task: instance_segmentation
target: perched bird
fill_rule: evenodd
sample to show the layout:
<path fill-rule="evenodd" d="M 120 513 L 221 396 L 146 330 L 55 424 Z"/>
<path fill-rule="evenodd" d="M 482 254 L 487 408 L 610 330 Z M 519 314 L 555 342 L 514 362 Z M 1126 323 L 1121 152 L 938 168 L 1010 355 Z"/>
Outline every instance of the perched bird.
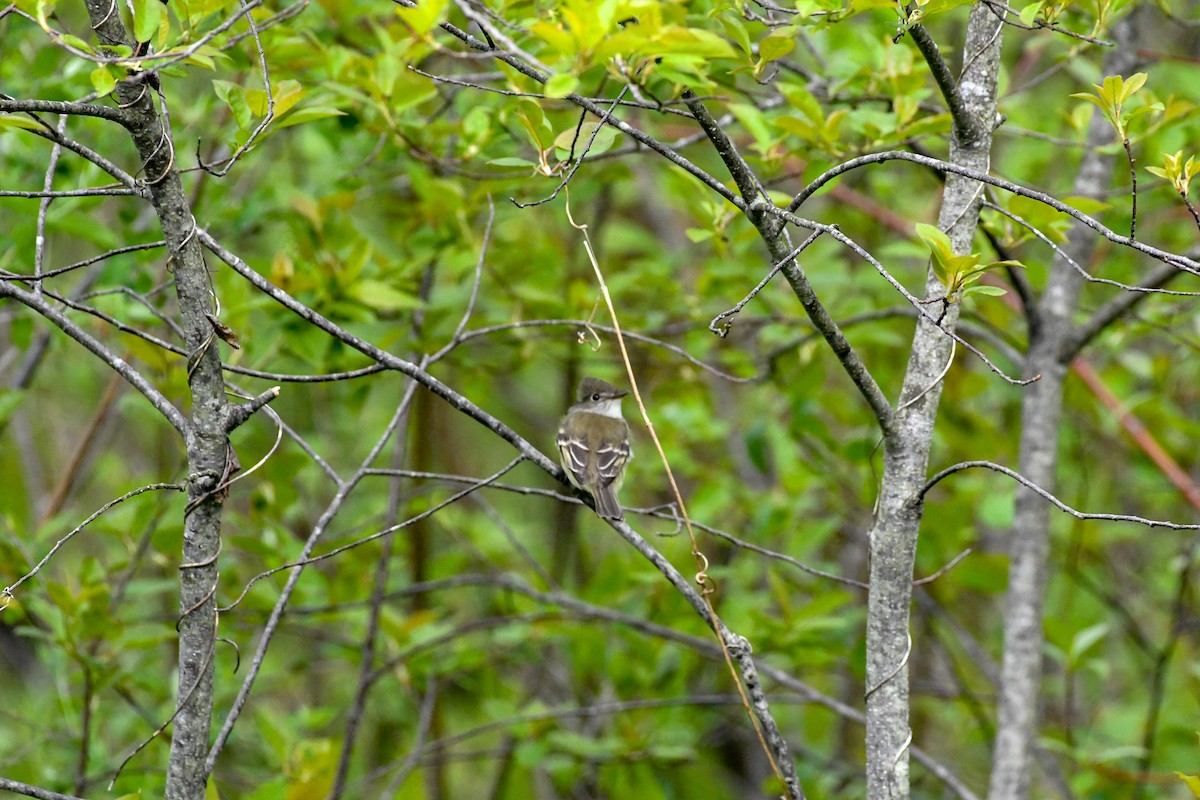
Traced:
<path fill-rule="evenodd" d="M 623 479 L 625 467 L 632 455 L 629 439 L 629 428 L 621 413 L 621 398 L 629 393 L 595 377 L 585 377 L 580 383 L 577 403 L 571 406 L 559 428 L 556 439 L 562 465 L 570 482 L 575 486 L 589 492 L 594 498 L 597 514 L 604 519 L 623 520 L 624 515 L 616 495 Z"/>

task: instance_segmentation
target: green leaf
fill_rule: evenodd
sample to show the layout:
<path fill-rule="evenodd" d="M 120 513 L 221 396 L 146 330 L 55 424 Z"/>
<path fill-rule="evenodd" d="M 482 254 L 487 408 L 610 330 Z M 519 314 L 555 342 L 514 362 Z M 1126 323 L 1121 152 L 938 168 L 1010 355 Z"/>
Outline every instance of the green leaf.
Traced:
<path fill-rule="evenodd" d="M 979 278 L 986 272 L 1004 267 L 1008 267 L 1025 268 L 1021 262 L 1014 260 L 1007 260 L 988 263 L 977 268 L 970 264 L 960 271 L 959 282 L 965 284 L 971 282 Z M 978 256 L 973 254 L 969 257 L 977 260 Z"/>
<path fill-rule="evenodd" d="M 1027 26 L 1032 26 L 1043 6 L 1043 2 L 1040 1 L 1024 6 L 1019 13 L 1019 18 L 1022 23 Z"/>
<path fill-rule="evenodd" d="M 706 59 L 719 58 L 732 59 L 736 58 L 736 53 L 728 42 L 721 37 L 707 30 L 700 28 L 678 28 L 674 30 L 681 43 L 686 43 L 686 48 L 683 52 Z M 664 32 L 672 30 L 671 28 L 664 28 Z M 664 35 L 663 42 L 667 41 L 668 37 Z"/>
<path fill-rule="evenodd" d="M 517 167 L 532 168 L 537 166 L 535 163 L 526 159 L 517 157 L 502 157 L 500 158 L 492 159 L 487 162 L 489 165 L 505 167 Z"/>
<path fill-rule="evenodd" d="M 974 0 L 931 0 L 922 7 L 922 16 L 927 17 L 936 14 L 943 13 L 974 2 Z"/>
<path fill-rule="evenodd" d="M 544 87 L 544 93 L 547 97 L 554 98 L 563 98 L 575 91 L 578 85 L 578 78 L 570 73 L 559 73 L 550 77 Z"/>
<path fill-rule="evenodd" d="M 276 117 L 286 113 L 299 102 L 306 93 L 299 82 L 294 80 L 284 80 L 275 85 L 274 89 L 275 111 Z"/>
<path fill-rule="evenodd" d="M 97 93 L 101 95 L 106 95 L 112 92 L 116 86 L 116 79 L 112 74 L 107 65 L 101 65 L 90 73 L 90 79 L 93 86 Z"/>
<path fill-rule="evenodd" d="M 273 86 L 273 112 L 276 117 L 283 115 L 289 110 L 302 98 L 305 93 L 300 83 L 294 80 L 284 80 Z M 244 92 L 247 104 L 254 116 L 259 117 L 266 117 L 268 106 L 266 92 L 261 89 L 249 89 Z"/>
<path fill-rule="evenodd" d="M 760 61 L 765 63 L 777 60 L 789 54 L 795 47 L 795 38 L 789 27 L 785 33 L 783 28 L 773 32 L 761 41 L 759 47 L 759 53 Z"/>
<path fill-rule="evenodd" d="M 779 89 L 790 106 L 800 113 L 811 123 L 815 125 L 820 125 L 824 123 L 825 117 L 818 100 L 808 89 L 798 84 L 785 82 L 779 84 Z"/>
<path fill-rule="evenodd" d="M 932 264 L 935 274 L 945 287 L 951 288 L 952 276 L 954 271 L 951 267 L 952 262 L 955 257 L 952 245 L 948 236 L 935 226 L 922 223 L 918 223 L 915 228 L 918 235 L 930 250 L 932 258 Z"/>
<path fill-rule="evenodd" d="M 539 21 L 530 26 L 530 33 L 539 38 L 552 48 L 554 52 L 566 55 L 573 55 L 576 51 L 576 40 L 560 26 L 547 21 Z"/>
<path fill-rule="evenodd" d="M 554 143 L 555 147 L 563 151 L 563 158 L 569 153 L 573 142 L 576 158 L 580 155 L 591 138 L 599 123 L 599 120 L 589 120 L 580 125 L 577 137 L 575 124 L 561 132 L 556 138 Z M 618 131 L 610 125 L 605 125 L 596 135 L 595 141 L 591 145 L 590 154 L 594 155 L 604 152 L 611 147 L 616 140 Z"/>
<path fill-rule="evenodd" d="M 993 296 L 1004 296 L 1009 292 L 1002 287 L 987 285 L 969 286 L 963 290 L 963 297 L 972 295 Z"/>
<path fill-rule="evenodd" d="M 159 30 L 163 15 L 163 6 L 160 0 L 133 0 L 134 35 L 138 42 L 152 41 Z"/>
<path fill-rule="evenodd" d="M 1071 93 L 1070 97 L 1088 101 L 1095 104 L 1103 110 L 1107 110 L 1109 108 L 1102 99 L 1091 93 L 1081 93 Z"/>
<path fill-rule="evenodd" d="M 391 312 L 405 310 L 413 310 L 423 306 L 421 300 L 414 295 L 399 290 L 383 282 L 374 280 L 363 280 L 355 283 L 350 287 L 349 294 L 352 298 L 373 309 L 380 311 Z"/>
<path fill-rule="evenodd" d="M 1144 85 L 1148 77 L 1147 73 L 1136 73 L 1121 83 L 1121 88 L 1118 97 L 1119 102 L 1123 104 L 1127 100 Z"/>
<path fill-rule="evenodd" d="M 1088 215 L 1096 215 L 1110 208 L 1110 204 L 1100 199 L 1076 195 L 1073 195 L 1062 198 L 1063 202 Z"/>
<path fill-rule="evenodd" d="M 758 150 L 765 151 L 777 141 L 777 137 L 773 135 L 761 110 L 752 104 L 730 103 L 728 109 L 755 139 L 755 145 Z"/>
<path fill-rule="evenodd" d="M 1072 640 L 1069 653 L 1072 664 L 1077 663 L 1085 654 L 1105 637 L 1109 631 L 1109 627 L 1105 622 L 1090 627 L 1076 634 Z"/>
<path fill-rule="evenodd" d="M 726 12 L 719 17 L 719 21 L 724 28 L 727 34 L 748 57 L 752 54 L 752 46 L 749 33 L 741 19 L 732 13 Z"/>
<path fill-rule="evenodd" d="M 1194 797 L 1200 799 L 1200 775 L 1187 775 L 1181 772 L 1176 771 L 1176 775 L 1183 781 Z"/>
<path fill-rule="evenodd" d="M 70 34 L 63 34 L 59 37 L 59 41 L 68 46 L 86 53 L 92 53 L 94 51 L 90 44 L 78 37 Z"/>
<path fill-rule="evenodd" d="M 344 116 L 346 112 L 331 107 L 319 106 L 314 106 L 297 110 L 284 117 L 273 125 L 273 129 L 282 129 L 321 119 L 340 116 Z"/>
<path fill-rule="evenodd" d="M 233 113 L 240 129 L 245 130 L 251 127 L 252 113 L 245 96 L 245 91 L 242 86 L 228 81 L 220 80 L 213 80 L 212 85 L 217 96 L 226 103 Z"/>
<path fill-rule="evenodd" d="M 210 45 L 206 45 L 191 51 L 184 62 L 198 65 L 208 69 L 215 69 L 215 61 L 219 58 L 225 61 L 230 61 L 229 56 Z M 182 52 L 182 48 L 173 48 L 173 51 Z"/>
<path fill-rule="evenodd" d="M 415 7 L 397 7 L 396 12 L 401 19 L 412 28 L 415 33 L 422 36 L 426 35 L 444 16 L 449 0 L 419 0 Z M 152 3 L 158 0 L 147 0 Z"/>

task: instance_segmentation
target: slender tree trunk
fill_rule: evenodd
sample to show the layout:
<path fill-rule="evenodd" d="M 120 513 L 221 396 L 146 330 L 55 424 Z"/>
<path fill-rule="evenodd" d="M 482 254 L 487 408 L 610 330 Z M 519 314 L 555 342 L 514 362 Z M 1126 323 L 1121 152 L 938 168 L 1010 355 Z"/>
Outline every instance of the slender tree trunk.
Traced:
<path fill-rule="evenodd" d="M 909 721 L 908 660 L 912 645 L 909 629 L 912 579 L 918 533 L 923 511 L 919 496 L 926 479 L 933 428 L 942 387 L 941 376 L 952 353 L 951 340 L 930 321 L 923 319 L 918 323 L 896 414 L 894 434 L 885 439 L 885 460 L 876 518 L 870 534 L 871 563 L 867 629 L 867 797 L 880 800 L 903 800 L 909 796 L 909 747 L 912 737 Z M 957 87 L 966 117 L 957 119 L 950 149 L 949 162 L 987 172 L 996 113 L 996 86 L 1002 23 L 990 9 L 980 3 L 970 13 L 964 52 L 964 71 Z M 939 216 L 939 227 L 949 235 L 957 253 L 970 253 L 983 195 L 979 183 L 949 174 Z M 959 305 L 946 303 L 940 327 L 952 331 L 956 325 Z M 925 298 L 941 297 L 945 290 L 931 270 L 927 275 Z"/>
<path fill-rule="evenodd" d="M 156 109 L 152 80 L 118 82 L 115 92 L 121 106 L 129 113 L 128 129 L 141 162 L 146 187 L 166 241 L 168 256 L 164 268 L 172 273 L 188 352 L 188 381 L 193 409 L 186 433 L 188 503 L 185 510 L 180 571 L 180 604 L 177 712 L 173 722 L 166 791 L 167 800 L 204 800 L 207 779 L 205 760 L 208 751 L 213 702 L 213 661 L 216 632 L 215 591 L 225 482 L 237 466 L 227 436 L 232 424 L 229 405 L 226 400 L 217 338 L 208 314 L 213 313 L 213 286 L 195 230 L 195 222 L 176 168 L 175 151 L 167 119 Z M 90 19 L 101 45 L 135 45 L 110 0 L 85 0 Z"/>
<path fill-rule="evenodd" d="M 1010 547 L 1010 571 L 1005 607 L 1004 644 L 989 800 L 1023 800 L 1029 796 L 1034 745 L 1037 734 L 1043 636 L 1043 610 L 1049 550 L 1049 504 L 1032 490 L 1018 487 Z M 1024 375 L 1042 378 L 1027 387 L 1023 399 L 1018 472 L 1048 492 L 1055 493 L 1064 382 L 1072 354 L 1065 351 L 1084 278 L 1061 255 L 1055 259 L 1047 285 L 1036 308 L 1029 315 L 1029 344 Z M 1100 113 L 1095 113 L 1088 128 L 1087 147 L 1072 191 L 1075 196 L 1101 198 L 1111 181 L 1112 157 L 1100 154 L 1099 147 L 1114 141 L 1114 130 Z M 1123 21 L 1115 31 L 1119 45 L 1109 50 L 1102 69 L 1106 76 L 1130 69 L 1134 61 Z M 1096 235 L 1082 225 L 1075 225 L 1063 250 L 1079 265 L 1086 267 L 1094 250 Z"/>

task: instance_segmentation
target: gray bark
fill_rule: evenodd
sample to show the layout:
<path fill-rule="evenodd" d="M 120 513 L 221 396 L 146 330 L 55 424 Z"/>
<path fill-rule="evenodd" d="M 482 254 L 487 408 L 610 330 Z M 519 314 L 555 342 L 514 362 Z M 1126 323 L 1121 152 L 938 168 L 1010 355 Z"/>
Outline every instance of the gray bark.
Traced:
<path fill-rule="evenodd" d="M 1049 504 L 1035 492 L 1021 486 L 1017 492 L 1010 551 L 1009 582 L 1005 601 L 1004 643 L 992 771 L 989 784 L 988 800 L 1024 800 L 1029 794 L 1038 723 L 1044 600 L 1049 549 Z M 1024 376 L 1042 375 L 1040 380 L 1028 386 L 1023 397 L 1018 472 L 1050 493 L 1056 492 L 1057 448 L 1063 401 L 1063 383 L 1076 348 L 1072 345 L 1073 322 L 1083 278 L 1062 255 L 1055 258 L 1043 295 L 1030 314 L 1029 341 Z M 1101 198 L 1110 182 L 1114 160 L 1097 149 L 1112 142 L 1115 135 L 1112 127 L 1099 112 L 1094 114 L 1088 131 L 1087 146 L 1072 192 L 1077 196 Z M 1096 237 L 1090 230 L 1076 223 L 1063 250 L 1078 264 L 1087 266 L 1095 247 Z M 1103 68 L 1104 75 L 1125 74 L 1134 64 L 1133 48 L 1120 44 L 1108 51 Z M 1114 31 L 1119 43 L 1128 39 L 1125 22 Z"/>
<path fill-rule="evenodd" d="M 146 186 L 170 253 L 165 267 L 173 273 L 182 326 L 189 354 L 188 381 L 192 404 L 191 419 L 184 432 L 188 467 L 188 502 L 185 513 L 180 571 L 180 605 L 177 710 L 173 723 L 166 789 L 167 800 L 204 800 L 207 777 L 205 767 L 213 705 L 213 655 L 216 633 L 215 597 L 221 516 L 225 491 L 222 486 L 232 469 L 228 433 L 234 417 L 225 396 L 218 342 L 207 314 L 214 311 L 212 283 L 195 230 L 195 222 L 175 164 L 174 147 L 166 118 L 158 113 L 150 80 L 119 82 L 115 92 L 140 161 Z M 90 18 L 101 45 L 135 45 L 110 0 L 85 0 Z"/>
<path fill-rule="evenodd" d="M 909 627 L 913 569 L 922 509 L 919 494 L 925 482 L 934 423 L 942 386 L 939 377 L 951 355 L 951 339 L 927 319 L 920 319 L 916 330 L 891 436 L 885 436 L 885 460 L 875 522 L 870 533 L 871 564 L 867 630 L 867 796 L 881 800 L 903 800 L 909 796 L 909 753 L 910 749 L 908 663 L 911 646 Z M 996 112 L 996 85 L 1002 24 L 991 10 L 979 3 L 971 11 L 964 51 L 964 65 L 955 102 L 966 114 L 956 118 L 949 156 L 950 163 L 987 172 Z M 947 179 L 938 226 L 949 235 L 956 253 L 970 253 L 983 195 L 983 185 L 952 173 Z M 927 275 L 925 298 L 939 298 L 945 290 L 931 270 Z M 958 304 L 947 304 L 940 327 L 952 331 L 957 323 Z"/>

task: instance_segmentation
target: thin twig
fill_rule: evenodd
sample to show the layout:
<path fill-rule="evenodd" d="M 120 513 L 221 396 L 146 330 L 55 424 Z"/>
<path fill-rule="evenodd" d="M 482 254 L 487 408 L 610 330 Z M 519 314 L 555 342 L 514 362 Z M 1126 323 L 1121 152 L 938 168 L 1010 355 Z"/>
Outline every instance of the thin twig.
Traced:
<path fill-rule="evenodd" d="M 1161 527 L 1176 530 L 1200 530 L 1200 524 L 1184 524 L 1163 520 L 1154 520 L 1134 515 L 1116 514 L 1090 513 L 1081 512 L 1064 503 L 1052 494 L 1013 470 L 990 461 L 978 460 L 959 463 L 945 469 L 930 478 L 918 494 L 918 498 L 923 500 L 926 493 L 942 480 L 950 475 L 971 468 L 986 468 L 1006 475 L 1045 499 L 1059 509 L 1079 519 L 1138 523 L 1152 528 Z"/>
<path fill-rule="evenodd" d="M 740 301 L 731 308 L 720 313 L 709 322 L 708 329 L 722 338 L 726 337 L 731 326 L 728 322 L 717 327 L 719 323 L 737 314 L 755 297 L 759 294 L 776 274 L 783 269 L 814 242 L 821 235 L 821 231 L 814 231 L 807 239 L 782 259 L 778 261 L 761 281 Z"/>
<path fill-rule="evenodd" d="M 192 425 L 177 407 L 140 373 L 94 337 L 67 318 L 59 310 L 42 299 L 4 282 L 0 282 L 0 297 L 8 296 L 32 309 L 84 347 L 117 372 L 138 390 L 172 425 L 175 429 L 186 436 Z"/>
<path fill-rule="evenodd" d="M 1118 234 L 1090 216 L 1048 194 L 1022 186 L 980 171 L 905 151 L 888 151 L 863 156 L 849 160 L 827 171 L 812 181 L 792 200 L 785 211 L 792 212 L 828 182 L 845 173 L 864 166 L 894 160 L 907 161 L 940 171 L 958 174 L 978 182 L 992 185 L 1016 195 L 1035 200 L 1070 216 L 1114 243 L 1126 246 L 1160 261 L 1172 264 L 1183 271 L 1200 276 L 1200 265 L 1195 260 L 1148 245 L 1129 237 Z"/>
<path fill-rule="evenodd" d="M 221 169 L 215 169 L 198 159 L 199 166 L 207 173 L 218 178 L 224 178 L 239 159 L 252 148 L 259 137 L 274 120 L 275 100 L 273 94 L 269 71 L 262 42 L 249 5 L 243 0 L 241 4 L 256 46 L 267 105 L 266 114 L 247 139 L 234 153 L 225 160 Z M 257 0 L 253 5 L 258 5 L 261 0 Z M 200 148 L 197 142 L 197 153 Z"/>
<path fill-rule="evenodd" d="M 599 133 L 610 118 L 613 111 L 628 91 L 629 85 L 627 84 L 610 104 L 594 128 L 580 156 L 576 159 L 563 179 L 551 194 L 539 200 L 528 202 L 519 202 L 513 197 L 508 198 L 516 207 L 522 209 L 540 205 L 556 199 L 559 194 L 569 183 L 585 160 Z"/>
<path fill-rule="evenodd" d="M 1113 280 L 1093 276 L 1066 251 L 1036 227 L 1018 215 L 989 201 L 984 201 L 983 206 L 1003 215 L 1027 230 L 1047 246 L 1085 280 L 1089 282 L 1113 286 L 1128 292 L 1177 296 L 1200 296 L 1200 292 L 1166 290 L 1154 286 L 1151 280 L 1148 285 L 1132 285 Z M 1180 271 L 1172 265 L 1167 265 L 1176 273 Z"/>
<path fill-rule="evenodd" d="M 183 491 L 184 487 L 180 484 L 155 483 L 132 490 L 100 507 L 75 528 L 60 539 L 56 543 L 50 550 L 37 564 L 14 583 L 0 591 L 0 599 L 4 599 L 7 607 L 7 601 L 14 597 L 15 590 L 27 580 L 35 576 L 53 557 L 61 547 L 86 528 L 90 523 L 116 505 L 124 501 L 148 491 L 163 490 Z"/>

